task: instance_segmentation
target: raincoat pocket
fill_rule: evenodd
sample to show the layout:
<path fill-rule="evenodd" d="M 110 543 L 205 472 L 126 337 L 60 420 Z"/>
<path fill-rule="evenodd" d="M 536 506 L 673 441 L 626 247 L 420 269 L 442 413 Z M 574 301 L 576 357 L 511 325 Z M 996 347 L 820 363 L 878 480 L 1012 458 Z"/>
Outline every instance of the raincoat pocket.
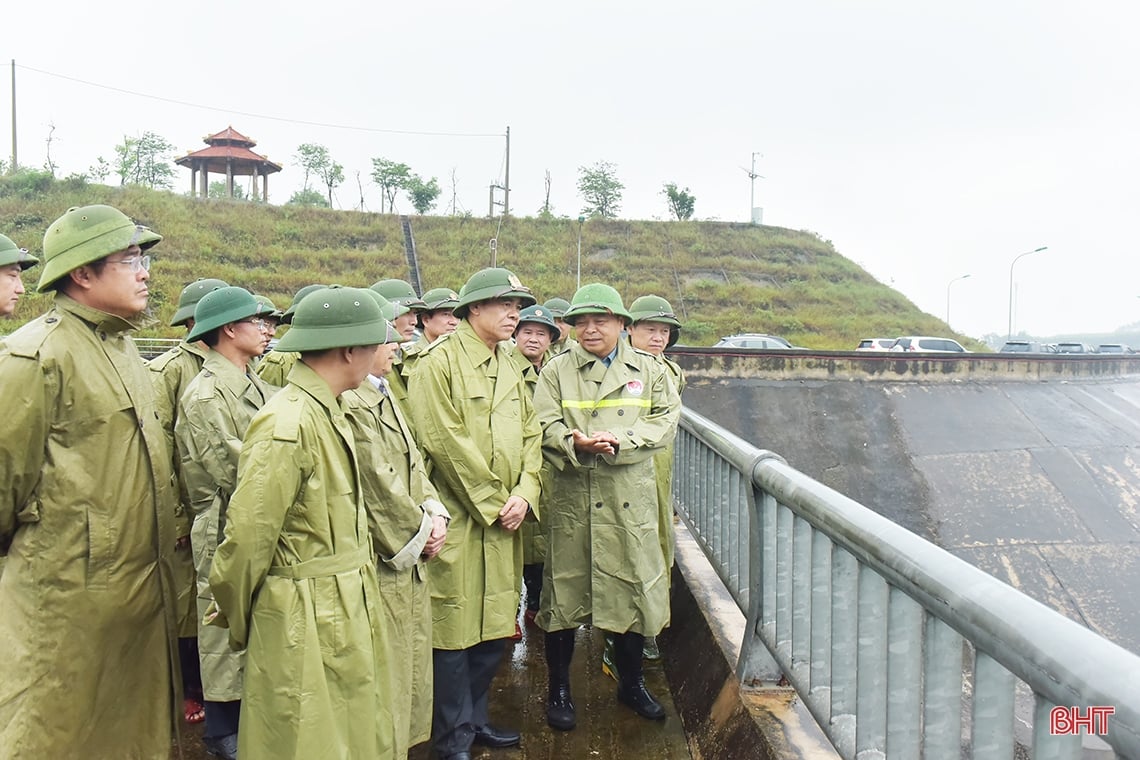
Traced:
<path fill-rule="evenodd" d="M 110 569 L 114 558 L 112 528 L 105 515 L 89 506 L 86 511 L 87 523 L 87 567 L 86 586 L 90 589 L 107 589 L 110 579 Z"/>

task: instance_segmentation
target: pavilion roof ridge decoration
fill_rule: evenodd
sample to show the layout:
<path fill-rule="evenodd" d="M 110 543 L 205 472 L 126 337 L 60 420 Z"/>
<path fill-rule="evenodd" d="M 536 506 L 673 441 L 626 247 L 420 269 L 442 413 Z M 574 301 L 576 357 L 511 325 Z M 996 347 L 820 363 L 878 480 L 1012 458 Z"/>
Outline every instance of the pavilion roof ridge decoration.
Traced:
<path fill-rule="evenodd" d="M 245 147 L 252 147 L 258 144 L 254 140 L 242 134 L 233 128 L 232 125 L 228 125 L 226 129 L 205 137 L 204 136 L 203 141 L 212 145 L 221 142 L 228 142 L 242 145 Z"/>

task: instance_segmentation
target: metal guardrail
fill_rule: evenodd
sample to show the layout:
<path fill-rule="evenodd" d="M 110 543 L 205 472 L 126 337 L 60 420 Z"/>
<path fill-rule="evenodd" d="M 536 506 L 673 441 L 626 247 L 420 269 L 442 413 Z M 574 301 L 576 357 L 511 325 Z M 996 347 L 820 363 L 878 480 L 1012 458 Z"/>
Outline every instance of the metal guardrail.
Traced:
<path fill-rule="evenodd" d="M 157 357 L 182 342 L 180 339 L 144 338 L 133 338 L 139 352 L 142 357 L 147 360 Z"/>
<path fill-rule="evenodd" d="M 1140 658 L 786 464 L 779 456 L 755 447 L 686 408 L 675 447 L 674 496 L 677 509 L 749 621 L 736 674 L 744 681 L 773 681 L 785 674 L 844 760 L 879 758 L 942 760 L 1025 757 L 1075 760 L 1082 757 L 1082 736 L 1071 733 L 1072 721 L 1101 717 L 1097 732 L 1120 758 L 1140 759 Z"/>

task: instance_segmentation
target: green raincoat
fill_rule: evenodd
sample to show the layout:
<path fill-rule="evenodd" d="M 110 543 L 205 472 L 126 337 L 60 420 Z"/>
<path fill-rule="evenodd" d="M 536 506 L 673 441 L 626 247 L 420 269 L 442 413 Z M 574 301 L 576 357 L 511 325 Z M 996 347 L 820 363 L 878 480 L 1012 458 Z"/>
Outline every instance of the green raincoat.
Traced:
<path fill-rule="evenodd" d="M 409 391 L 418 402 L 411 406 L 418 441 L 428 463 L 430 477 L 451 516 L 447 542 L 431 567 L 434 648 L 453 650 L 466 649 L 478 643 L 511 636 L 515 628 L 522 569 L 521 537 L 498 524 L 498 513 L 511 495 L 520 496 L 538 511 L 541 432 L 517 365 L 507 354 L 508 343 L 501 343 L 494 354 L 464 319 L 453 333 L 440 339 L 418 360 Z"/>
<path fill-rule="evenodd" d="M 543 518 L 549 547 L 544 572 L 541 608 L 536 622 L 547 631 L 570 629 L 588 623 L 607 631 L 656 635 L 669 621 L 668 577 L 660 544 L 659 507 L 654 456 L 673 441 L 680 412 L 679 398 L 660 361 L 621 340 L 610 368 L 579 345 L 551 360 L 540 373 L 534 402 L 543 432 L 543 451 L 553 470 L 550 493 L 543 502 Z M 571 433 L 574 428 L 588 435 L 601 431 L 612 432 L 620 444 L 615 455 L 579 455 L 573 447 Z"/>
<path fill-rule="evenodd" d="M 673 568 L 675 553 L 674 524 L 674 514 L 672 492 L 673 444 L 671 441 L 668 446 L 658 451 L 654 456 L 657 481 L 657 489 L 660 511 L 660 537 L 662 549 L 665 559 L 667 573 Z M 679 399 L 686 385 L 683 370 L 674 362 L 663 355 L 658 357 L 665 367 Z"/>
<path fill-rule="evenodd" d="M 299 358 L 299 354 L 294 352 L 282 352 L 275 349 L 262 356 L 256 364 L 256 374 L 269 385 L 280 387 L 286 386 L 289 373 Z"/>
<path fill-rule="evenodd" d="M 176 533 L 179 538 L 189 535 L 193 516 L 190 512 L 186 488 L 181 478 L 179 458 L 174 438 L 174 426 L 177 419 L 177 404 L 186 388 L 200 371 L 207 353 L 196 343 L 183 342 L 145 364 L 151 370 L 159 418 L 171 453 L 178 497 L 176 513 Z M 178 599 L 179 621 L 179 636 L 192 638 L 197 636 L 199 614 L 196 603 L 194 560 L 189 542 L 184 541 L 173 553 L 173 563 Z"/>
<path fill-rule="evenodd" d="M 537 512 L 532 510 L 519 529 L 522 537 L 524 565 L 541 564 L 545 561 L 547 542 L 541 525 L 536 518 Z M 511 355 L 518 363 L 527 392 L 532 401 L 539 374 L 532 363 L 518 350 L 517 346 L 512 346 Z M 548 490 L 549 474 L 550 467 L 544 464 L 540 474 L 540 495 Z"/>
<path fill-rule="evenodd" d="M 384 682 L 377 674 L 380 601 L 352 433 L 340 405 L 322 378 L 300 361 L 290 373 L 288 385 L 275 395 L 252 420 L 243 442 L 236 489 L 230 500 L 223 541 L 217 548 L 209 580 L 220 614 L 212 623 L 229 627 L 232 647 L 247 649 L 238 755 L 243 759 L 306 760 L 313 758 L 344 760 L 381 757 L 382 746 L 377 718 L 390 695 L 383 693 Z"/>
<path fill-rule="evenodd" d="M 195 515 L 191 534 L 197 581 L 197 608 L 199 617 L 204 616 L 213 598 L 209 584 L 209 575 L 228 503 L 236 485 L 238 460 L 243 438 L 251 420 L 276 389 L 253 375 L 246 374 L 220 353 L 209 351 L 201 372 L 190 383 L 179 404 L 175 433 L 181 458 L 181 479 L 189 495 L 190 510 Z M 202 626 L 198 635 L 198 648 L 205 699 L 219 702 L 241 700 L 244 653 L 230 649 L 228 632 L 215 626 Z"/>
<path fill-rule="evenodd" d="M 57 295 L 50 311 L 0 341 L 0 385 L 20 390 L 6 399 L 4 433 L 0 438 L 0 553 L 9 555 L 0 588 L 0 758 L 168 758 L 176 703 L 180 706 L 176 648 L 176 603 L 171 565 L 175 539 L 171 459 L 160 428 L 150 378 L 129 335 L 137 325 Z"/>
<path fill-rule="evenodd" d="M 402 409 L 408 409 L 409 400 L 408 379 L 410 375 L 410 367 L 405 367 L 403 362 L 402 349 L 397 355 L 391 370 L 387 375 L 386 379 L 390 396 L 395 399 Z"/>
<path fill-rule="evenodd" d="M 570 337 L 552 342 L 544 355 L 544 364 L 557 355 L 578 345 L 577 341 Z"/>
<path fill-rule="evenodd" d="M 427 569 L 419 557 L 432 531 L 432 516 L 449 517 L 427 477 L 424 462 L 404 418 L 391 397 L 377 388 L 370 376 L 359 388 L 342 395 L 345 412 L 352 429 L 361 466 L 362 486 L 373 545 L 378 558 L 377 570 L 383 614 L 380 671 L 389 677 L 389 738 L 394 758 L 406 759 L 408 748 L 430 738 L 433 692 L 431 608 Z"/>

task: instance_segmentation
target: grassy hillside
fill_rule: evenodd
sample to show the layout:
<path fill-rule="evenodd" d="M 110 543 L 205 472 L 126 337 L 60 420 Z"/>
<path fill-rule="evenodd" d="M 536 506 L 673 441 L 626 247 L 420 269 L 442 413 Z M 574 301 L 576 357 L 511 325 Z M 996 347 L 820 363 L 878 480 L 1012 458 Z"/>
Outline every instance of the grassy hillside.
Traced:
<path fill-rule="evenodd" d="M 681 342 L 700 346 L 735 332 L 771 332 L 807 347 L 850 349 L 862 338 L 918 334 L 952 335 L 942 320 L 922 312 L 899 293 L 882 284 L 814 234 L 773 227 L 707 222 L 658 222 L 591 219 L 582 226 L 582 282 L 605 281 L 617 287 L 627 302 L 652 292 L 670 299 L 684 326 Z M 166 237 L 153 251 L 151 302 L 161 323 L 144 334 L 172 337 L 178 332 L 165 327 L 184 284 L 198 277 L 218 277 L 288 304 L 295 289 L 312 282 L 365 286 L 384 277 L 408 278 L 402 230 L 397 216 L 290 206 L 267 206 L 234 201 L 200 200 L 138 188 L 117 188 L 18 175 L 0 180 L 0 231 L 39 256 L 44 229 L 70 206 L 98 203 L 112 204 Z M 491 263 L 490 241 L 497 235 L 497 264 L 514 270 L 540 299 L 573 296 L 577 263 L 578 220 L 510 218 L 503 221 L 457 217 L 412 217 L 424 288 L 447 286 L 458 289 L 472 272 Z M 0 334 L 44 310 L 48 297 L 29 294 L 21 301 L 16 320 L 0 320 Z M 30 287 L 38 276 L 38 267 L 27 274 Z"/>

